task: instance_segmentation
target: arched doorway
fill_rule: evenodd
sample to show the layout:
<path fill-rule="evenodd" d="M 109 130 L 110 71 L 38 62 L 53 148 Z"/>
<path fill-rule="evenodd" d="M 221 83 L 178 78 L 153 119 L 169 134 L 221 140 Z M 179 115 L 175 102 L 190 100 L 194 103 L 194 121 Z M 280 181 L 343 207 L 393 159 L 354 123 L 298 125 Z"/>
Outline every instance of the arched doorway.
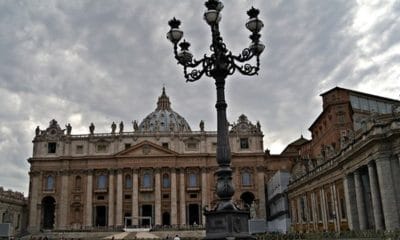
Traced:
<path fill-rule="evenodd" d="M 255 198 L 254 194 L 250 192 L 245 192 L 241 194 L 240 198 L 244 203 L 247 207 L 250 207 L 252 204 Z"/>
<path fill-rule="evenodd" d="M 42 217 L 43 215 L 42 223 L 42 227 L 45 229 L 52 229 L 54 228 L 55 208 L 55 200 L 53 197 L 49 196 L 42 198 Z"/>
<path fill-rule="evenodd" d="M 164 212 L 162 216 L 162 224 L 163 226 L 167 226 L 171 225 L 170 220 L 170 213 L 168 212 Z"/>

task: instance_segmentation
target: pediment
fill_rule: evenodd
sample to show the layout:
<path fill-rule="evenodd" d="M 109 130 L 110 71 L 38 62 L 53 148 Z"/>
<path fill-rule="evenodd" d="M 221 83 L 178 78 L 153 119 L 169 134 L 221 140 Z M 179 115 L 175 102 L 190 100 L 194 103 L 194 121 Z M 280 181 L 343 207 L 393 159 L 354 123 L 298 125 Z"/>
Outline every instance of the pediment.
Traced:
<path fill-rule="evenodd" d="M 144 141 L 135 145 L 116 154 L 115 156 L 167 156 L 173 156 L 178 155 L 178 153 L 169 149 L 163 148 L 163 147 L 148 141 Z"/>

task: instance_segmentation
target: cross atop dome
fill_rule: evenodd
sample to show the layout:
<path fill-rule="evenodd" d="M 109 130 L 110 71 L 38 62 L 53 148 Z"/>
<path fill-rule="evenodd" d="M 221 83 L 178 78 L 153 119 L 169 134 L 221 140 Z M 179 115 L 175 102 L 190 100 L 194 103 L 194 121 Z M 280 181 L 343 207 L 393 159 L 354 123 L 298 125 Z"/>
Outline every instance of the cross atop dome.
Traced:
<path fill-rule="evenodd" d="M 169 98 L 166 94 L 165 90 L 165 86 L 163 86 L 162 90 L 162 94 L 158 99 L 157 106 L 156 110 L 171 110 L 171 104 Z"/>

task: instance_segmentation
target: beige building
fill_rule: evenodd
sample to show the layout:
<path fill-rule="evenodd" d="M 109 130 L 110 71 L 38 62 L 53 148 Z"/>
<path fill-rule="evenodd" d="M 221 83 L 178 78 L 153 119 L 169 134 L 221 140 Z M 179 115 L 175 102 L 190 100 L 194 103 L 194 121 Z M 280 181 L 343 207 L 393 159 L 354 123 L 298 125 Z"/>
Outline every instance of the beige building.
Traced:
<path fill-rule="evenodd" d="M 29 230 L 33 232 L 42 229 L 90 229 L 94 227 L 121 227 L 125 225 L 141 226 L 146 225 L 201 225 L 205 222 L 201 211 L 205 207 L 212 207 L 216 201 L 214 172 L 217 168 L 215 157 L 217 136 L 216 131 L 206 131 L 202 120 L 197 130 L 193 130 L 182 116 L 173 111 L 168 97 L 164 89 L 158 100 L 156 110 L 152 112 L 139 123 L 133 121 L 133 130 L 126 130 L 122 124 L 112 124 L 109 133 L 95 133 L 95 127 L 92 123 L 87 134 L 73 135 L 69 124 L 63 130 L 54 119 L 45 130 L 36 129 L 36 135 L 33 141 L 33 156 L 28 160 L 31 165 L 30 171 L 29 216 Z M 265 184 L 275 171 L 282 168 L 288 170 L 292 163 L 286 158 L 272 156 L 263 151 L 263 134 L 259 123 L 252 124 L 245 115 L 241 115 L 237 121 L 230 126 L 229 136 L 232 153 L 233 180 L 236 188 L 234 199 L 241 206 L 251 206 L 255 218 L 266 218 L 266 202 Z"/>
<path fill-rule="evenodd" d="M 293 180 L 289 185 L 288 194 L 293 230 L 304 232 L 327 231 L 360 230 L 370 229 L 383 230 L 392 230 L 400 228 L 400 172 L 399 164 L 400 158 L 400 102 L 395 100 L 336 87 L 323 94 L 323 111 L 310 128 L 313 137 L 311 141 L 304 142 L 300 148 L 298 157 L 292 170 Z"/>
<path fill-rule="evenodd" d="M 5 223 L 10 224 L 10 234 L 13 236 L 18 235 L 26 231 L 27 221 L 26 223 L 27 213 L 27 200 L 21 192 L 15 192 L 11 190 L 6 190 L 2 187 L 0 187 L 0 223 Z"/>

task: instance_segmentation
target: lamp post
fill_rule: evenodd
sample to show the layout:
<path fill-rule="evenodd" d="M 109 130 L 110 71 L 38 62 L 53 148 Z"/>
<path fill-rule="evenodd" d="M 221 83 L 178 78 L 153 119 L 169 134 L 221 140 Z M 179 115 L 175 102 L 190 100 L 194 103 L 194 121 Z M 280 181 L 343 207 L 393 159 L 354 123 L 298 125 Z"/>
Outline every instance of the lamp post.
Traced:
<path fill-rule="evenodd" d="M 245 239 L 250 238 L 248 231 L 248 222 L 249 212 L 238 208 L 232 201 L 232 197 L 235 191 L 232 182 L 231 155 L 229 143 L 228 128 L 226 116 L 226 110 L 227 106 L 224 91 L 226 77 L 233 74 L 237 69 L 241 74 L 250 76 L 258 73 L 260 64 L 259 57 L 265 47 L 261 42 L 259 33 L 263 25 L 262 21 L 258 19 L 259 10 L 252 8 L 247 12 L 249 19 L 246 24 L 246 28 L 252 32 L 250 38 L 252 41 L 249 47 L 242 50 L 241 54 L 235 56 L 228 50 L 221 36 L 219 29 L 219 22 L 221 19 L 221 11 L 224 5 L 218 0 L 209 0 L 204 3 L 207 9 L 204 14 L 204 19 L 211 28 L 212 38 L 212 42 L 210 48 L 212 52 L 210 56 L 205 55 L 201 60 L 195 60 L 189 50 L 190 43 L 185 40 L 180 42 L 183 36 L 183 31 L 179 29 L 180 21 L 174 18 L 167 23 L 171 28 L 166 37 L 173 43 L 175 57 L 179 64 L 183 66 L 184 75 L 187 82 L 193 82 L 199 80 L 203 75 L 214 78 L 217 92 L 217 100 L 215 106 L 217 110 L 217 152 L 216 156 L 219 169 L 216 171 L 217 181 L 216 193 L 219 198 L 218 203 L 213 210 L 205 210 L 206 222 L 206 239 L 221 239 L 232 238 Z M 256 61 L 255 65 L 244 63 L 254 58 Z M 178 44 L 180 48 L 178 52 Z"/>

